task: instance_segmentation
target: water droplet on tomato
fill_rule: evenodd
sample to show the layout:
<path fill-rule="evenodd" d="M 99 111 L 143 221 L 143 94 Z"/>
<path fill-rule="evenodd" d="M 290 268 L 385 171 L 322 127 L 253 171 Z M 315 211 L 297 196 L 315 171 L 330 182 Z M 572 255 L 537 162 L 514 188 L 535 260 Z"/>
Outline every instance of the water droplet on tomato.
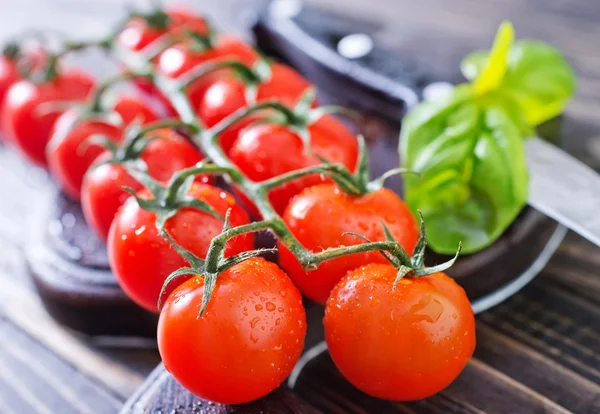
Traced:
<path fill-rule="evenodd" d="M 280 296 L 282 297 L 286 297 L 286 294 L 285 289 L 284 291 L 283 289 L 279 291 Z"/>
<path fill-rule="evenodd" d="M 276 308 L 275 304 L 274 304 L 271 302 L 267 302 L 266 305 L 266 310 L 270 312 L 273 312 Z"/>
<path fill-rule="evenodd" d="M 438 300 L 434 298 L 429 294 L 421 299 L 418 303 L 414 305 L 410 308 L 409 312 L 416 316 L 420 319 L 432 323 L 437 322 L 441 316 L 444 311 L 444 307 L 442 303 Z"/>
<path fill-rule="evenodd" d="M 275 322 L 275 325 L 278 326 L 279 326 L 281 322 L 280 318 L 277 318 Z"/>
<path fill-rule="evenodd" d="M 256 325 L 260 320 L 260 318 L 258 317 L 254 317 L 250 322 L 250 324 L 249 322 L 251 328 L 254 328 Z"/>
<path fill-rule="evenodd" d="M 261 311 L 263 308 L 264 307 L 260 304 L 259 304 L 255 305 L 256 312 L 257 311 Z"/>

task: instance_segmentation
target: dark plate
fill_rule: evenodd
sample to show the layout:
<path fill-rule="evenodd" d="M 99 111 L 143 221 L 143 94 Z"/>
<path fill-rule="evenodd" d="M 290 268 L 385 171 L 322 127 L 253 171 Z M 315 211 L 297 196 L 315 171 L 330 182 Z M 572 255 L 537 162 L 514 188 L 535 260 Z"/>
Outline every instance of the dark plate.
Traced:
<path fill-rule="evenodd" d="M 157 316 L 139 307 L 128 298 L 118 285 L 109 268 L 105 245 L 95 235 L 84 221 L 80 206 L 55 189 L 40 200 L 37 217 L 32 221 L 31 237 L 26 245 L 25 252 L 29 270 L 45 307 L 54 318 L 67 327 L 101 341 L 105 338 L 111 343 L 115 343 L 114 338 L 121 338 L 120 344 L 127 344 L 130 338 L 155 338 Z M 140 344 L 136 339 L 132 344 Z"/>

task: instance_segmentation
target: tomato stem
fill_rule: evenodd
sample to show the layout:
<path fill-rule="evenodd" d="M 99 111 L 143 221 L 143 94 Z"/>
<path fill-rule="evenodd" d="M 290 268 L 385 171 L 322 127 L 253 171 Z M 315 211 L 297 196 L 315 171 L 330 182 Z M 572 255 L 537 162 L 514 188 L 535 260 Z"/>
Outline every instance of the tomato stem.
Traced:
<path fill-rule="evenodd" d="M 152 192 L 154 199 L 147 200 L 137 199 L 141 207 L 156 213 L 156 224 L 159 231 L 190 264 L 191 268 L 180 269 L 168 277 L 163 288 L 163 292 L 169 282 L 178 277 L 191 274 L 204 275 L 205 287 L 200 316 L 208 303 L 219 273 L 247 258 L 262 254 L 265 250 L 253 250 L 228 258 L 224 257 L 225 246 L 230 239 L 244 234 L 269 229 L 289 249 L 305 269 L 312 270 L 325 261 L 352 254 L 379 251 L 399 269 L 399 278 L 409 273 L 418 276 L 445 269 L 451 265 L 455 259 L 433 268 L 422 268 L 422 255 L 425 249 L 424 232 L 412 260 L 399 243 L 392 239 L 389 230 L 383 225 L 387 240 L 327 249 L 317 253 L 311 252 L 302 246 L 269 201 L 268 192 L 281 185 L 310 174 L 323 174 L 331 177 L 342 190 L 352 195 L 360 195 L 382 186 L 385 179 L 393 174 L 404 172 L 398 169 L 390 171 L 373 182 L 369 183 L 369 166 L 365 142 L 362 136 L 358 136 L 359 154 L 358 167 L 354 174 L 341 165 L 328 162 L 288 173 L 260 182 L 256 182 L 247 177 L 230 159 L 219 144 L 219 136 L 233 125 L 255 113 L 266 110 L 278 112 L 285 118 L 284 124 L 297 133 L 305 141 L 305 148 L 310 149 L 310 135 L 308 127 L 326 113 L 343 112 L 347 115 L 356 116 L 354 112 L 341 111 L 338 107 L 325 107 L 313 109 L 314 89 L 307 90 L 296 107 L 291 108 L 274 100 L 250 105 L 235 112 L 208 130 L 197 115 L 186 94 L 187 86 L 208 73 L 225 68 L 234 69 L 244 80 L 248 90 L 265 81 L 271 76 L 269 64 L 261 60 L 253 68 L 236 61 L 231 61 L 201 64 L 187 72 L 181 79 L 173 80 L 154 72 L 150 59 L 146 56 L 123 49 L 111 41 L 110 45 L 114 56 L 132 72 L 132 76 L 148 77 L 162 94 L 166 96 L 182 121 L 165 121 L 160 127 L 184 127 L 191 132 L 191 141 L 211 160 L 210 164 L 205 162 L 175 174 L 166 188 L 154 181 L 142 171 L 132 169 L 131 174 Z M 197 200 L 191 200 L 186 191 L 194 175 L 205 174 L 222 174 L 253 201 L 262 217 L 260 221 L 236 227 L 229 228 L 229 211 L 225 218 L 223 231 L 211 241 L 205 260 L 198 258 L 177 244 L 164 228 L 166 220 L 174 215 L 179 208 L 196 208 L 210 214 L 214 213 L 211 207 Z M 158 126 L 154 125 L 149 128 L 140 129 L 137 135 L 144 135 Z"/>

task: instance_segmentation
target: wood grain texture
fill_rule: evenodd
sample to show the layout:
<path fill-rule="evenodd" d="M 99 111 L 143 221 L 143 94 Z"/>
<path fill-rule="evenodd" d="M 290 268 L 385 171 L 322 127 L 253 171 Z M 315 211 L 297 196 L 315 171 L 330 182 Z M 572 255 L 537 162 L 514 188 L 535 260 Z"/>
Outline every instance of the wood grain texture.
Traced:
<path fill-rule="evenodd" d="M 600 412 L 600 256 L 597 248 L 571 234 L 541 275 L 529 286 L 504 304 L 478 317 L 478 345 L 474 359 L 453 385 L 435 397 L 410 404 L 398 404 L 373 399 L 360 393 L 340 377 L 328 356 L 322 355 L 311 363 L 300 377 L 296 392 L 312 406 L 326 413 L 561 413 L 594 414 Z M 21 248 L 26 238 L 25 222 L 47 184 L 44 172 L 29 167 L 3 147 L 0 152 L 0 311 L 0 412 L 9 414 L 91 412 L 116 412 L 123 401 L 131 395 L 159 360 L 155 351 L 99 348 L 60 326 L 46 314 L 27 276 Z M 423 69 L 439 78 L 457 79 L 457 63 L 463 55 L 474 48 L 487 47 L 499 22 L 506 17 L 513 20 L 519 37 L 535 37 L 551 41 L 562 49 L 574 65 L 579 77 L 579 89 L 575 100 L 568 108 L 565 120 L 566 148 L 591 165 L 600 168 L 600 3 L 596 0 L 494 0 L 483 2 L 468 0 L 374 0 L 367 3 L 360 0 L 308 0 L 319 6 L 370 19 L 382 28 L 377 36 L 388 48 L 415 58 Z M 23 0 L 11 3 L 0 18 L 0 38 L 31 26 L 56 27 L 84 37 L 98 36 L 122 14 L 123 1 Z M 222 0 L 194 4 L 197 9 L 207 11 L 219 26 L 243 32 L 238 12 L 256 2 L 237 0 Z M 179 389 L 177 399 L 194 400 Z M 173 412 L 195 412 L 176 406 Z M 161 378 L 169 383 L 169 376 L 163 373 Z"/>

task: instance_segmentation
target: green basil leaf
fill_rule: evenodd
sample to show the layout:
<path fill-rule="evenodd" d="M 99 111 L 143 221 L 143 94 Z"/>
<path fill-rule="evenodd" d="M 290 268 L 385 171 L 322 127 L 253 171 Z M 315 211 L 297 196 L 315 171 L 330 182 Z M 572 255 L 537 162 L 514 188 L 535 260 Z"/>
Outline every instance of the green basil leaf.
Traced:
<path fill-rule="evenodd" d="M 523 143 L 523 133 L 528 131 L 527 123 L 517 116 L 513 119 L 509 97 L 493 91 L 482 97 L 476 97 L 471 85 L 459 85 L 452 95 L 441 101 L 422 103 L 404 119 L 400 146 L 401 156 L 404 168 L 420 173 L 420 177 L 405 175 L 405 198 L 412 211 L 421 210 L 427 224 L 428 242 L 434 251 L 449 254 L 454 253 L 460 240 L 463 244 L 463 252 L 470 253 L 480 250 L 495 241 L 511 223 L 526 203 L 528 182 Z"/>
<path fill-rule="evenodd" d="M 536 126 L 560 114 L 575 91 L 576 84 L 574 74 L 570 66 L 559 50 L 541 41 L 529 40 L 521 40 L 516 42 L 511 49 L 508 58 L 508 68 L 503 80 L 501 88 L 504 93 L 511 96 L 519 105 L 530 125 Z M 488 57 L 488 53 L 484 51 L 477 51 L 466 57 L 461 64 L 462 73 L 469 80 L 474 81 L 485 67 Z"/>

